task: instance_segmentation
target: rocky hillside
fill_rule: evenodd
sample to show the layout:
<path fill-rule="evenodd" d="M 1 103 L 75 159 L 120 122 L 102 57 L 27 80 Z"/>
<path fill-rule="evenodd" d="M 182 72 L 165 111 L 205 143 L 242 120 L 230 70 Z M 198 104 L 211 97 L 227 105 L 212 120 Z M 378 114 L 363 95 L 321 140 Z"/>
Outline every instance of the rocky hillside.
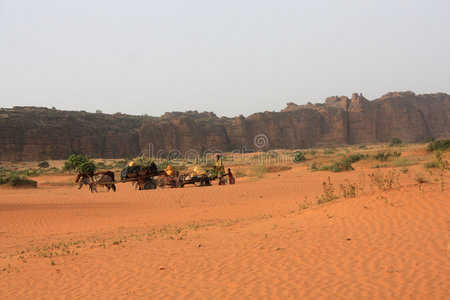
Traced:
<path fill-rule="evenodd" d="M 411 92 L 388 93 L 380 98 L 370 102 L 361 95 L 355 94 L 350 98 L 344 96 L 328 97 L 323 104 L 315 104 L 297 105 L 290 102 L 282 112 L 256 113 L 247 117 L 219 118 L 213 113 L 184 112 L 167 113 L 160 117 L 134 116 L 119 114 L 110 115 L 98 113 L 74 112 L 32 107 L 18 107 L 0 110 L 0 161 L 11 161 L 64 159 L 72 153 L 84 153 L 92 157 L 115 158 L 138 155 L 141 151 L 153 151 L 154 156 L 160 151 L 178 150 L 183 153 L 193 150 L 201 153 L 208 150 L 220 150 L 224 151 L 241 150 L 243 146 L 248 150 L 282 148 L 292 149 L 336 145 L 387 142 L 396 137 L 405 142 L 418 142 L 429 136 L 438 137 L 450 137 L 450 96 L 442 93 L 435 94 L 417 95 Z"/>

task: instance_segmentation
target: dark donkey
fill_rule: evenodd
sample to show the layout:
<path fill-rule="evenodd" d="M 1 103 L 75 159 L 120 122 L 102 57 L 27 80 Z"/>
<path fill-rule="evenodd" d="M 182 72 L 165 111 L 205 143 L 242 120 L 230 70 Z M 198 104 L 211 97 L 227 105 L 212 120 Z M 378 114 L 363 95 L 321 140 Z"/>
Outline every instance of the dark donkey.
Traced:
<path fill-rule="evenodd" d="M 79 184 L 78 189 L 80 189 L 84 185 L 88 185 L 91 192 L 97 192 L 96 185 L 105 185 L 108 192 L 112 188 L 115 193 L 116 187 L 114 183 L 114 172 L 110 171 L 104 171 L 95 173 L 94 172 L 86 173 L 80 172 L 77 176 L 75 182 Z"/>

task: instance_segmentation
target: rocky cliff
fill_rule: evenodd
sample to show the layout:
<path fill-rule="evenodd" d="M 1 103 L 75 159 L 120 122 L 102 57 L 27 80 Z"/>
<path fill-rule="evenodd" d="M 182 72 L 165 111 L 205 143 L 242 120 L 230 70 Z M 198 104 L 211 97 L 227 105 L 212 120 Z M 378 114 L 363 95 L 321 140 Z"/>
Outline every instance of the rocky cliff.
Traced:
<path fill-rule="evenodd" d="M 381 98 L 369 101 L 360 94 L 355 94 L 350 98 L 343 96 L 328 97 L 323 104 L 296 105 L 290 102 L 282 112 L 268 112 L 252 114 L 248 117 L 220 118 L 212 113 L 184 112 L 168 113 L 160 117 L 134 116 L 120 114 L 110 115 L 95 113 L 60 111 L 46 108 L 26 107 L 18 107 L 0 110 L 0 161 L 10 161 L 64 159 L 72 153 L 83 153 L 93 157 L 114 158 L 138 155 L 142 151 L 154 154 L 176 150 L 182 153 L 193 151 L 201 152 L 219 150 L 226 151 L 239 150 L 283 148 L 292 149 L 336 145 L 388 142 L 395 136 L 405 142 L 417 142 L 426 137 L 450 137 L 450 96 L 442 93 L 435 94 L 417 95 L 411 92 L 387 93 Z"/>

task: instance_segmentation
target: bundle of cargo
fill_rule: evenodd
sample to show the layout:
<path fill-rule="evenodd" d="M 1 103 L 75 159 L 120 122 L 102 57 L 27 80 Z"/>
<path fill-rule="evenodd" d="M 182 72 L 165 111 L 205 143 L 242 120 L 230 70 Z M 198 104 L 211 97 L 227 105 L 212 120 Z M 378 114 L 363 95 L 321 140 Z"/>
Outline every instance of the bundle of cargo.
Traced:
<path fill-rule="evenodd" d="M 196 166 L 192 172 L 188 175 L 185 175 L 180 178 L 180 186 L 183 187 L 187 184 L 192 184 L 196 185 L 197 183 L 201 186 L 210 186 L 213 179 L 204 168 L 200 166 Z"/>
<path fill-rule="evenodd" d="M 159 175 L 162 172 L 158 172 L 158 169 L 155 163 L 149 159 L 144 157 L 138 157 L 129 163 L 127 167 L 124 168 L 121 172 L 121 181 L 125 181 L 128 179 L 133 179 L 141 177 L 146 177 Z"/>

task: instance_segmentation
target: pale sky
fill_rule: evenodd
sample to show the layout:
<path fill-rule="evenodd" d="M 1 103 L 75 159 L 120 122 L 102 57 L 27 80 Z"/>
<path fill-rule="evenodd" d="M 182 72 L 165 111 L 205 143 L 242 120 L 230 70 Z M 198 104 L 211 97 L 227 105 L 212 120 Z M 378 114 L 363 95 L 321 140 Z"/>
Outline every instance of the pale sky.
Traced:
<path fill-rule="evenodd" d="M 361 92 L 369 99 L 377 98 L 388 92 L 409 90 L 419 93 L 450 92 L 450 1 L 376 0 L 293 1 L 287 0 L 267 0 L 137 1 L 92 0 L 88 1 L 0 0 L 0 107 L 25 106 L 43 106 L 66 110 L 84 110 L 93 112 L 99 109 L 106 113 L 146 114 L 158 116 L 167 111 L 212 111 L 221 116 L 248 115 L 255 112 L 284 109 L 286 103 L 322 102 L 328 96 Z"/>

